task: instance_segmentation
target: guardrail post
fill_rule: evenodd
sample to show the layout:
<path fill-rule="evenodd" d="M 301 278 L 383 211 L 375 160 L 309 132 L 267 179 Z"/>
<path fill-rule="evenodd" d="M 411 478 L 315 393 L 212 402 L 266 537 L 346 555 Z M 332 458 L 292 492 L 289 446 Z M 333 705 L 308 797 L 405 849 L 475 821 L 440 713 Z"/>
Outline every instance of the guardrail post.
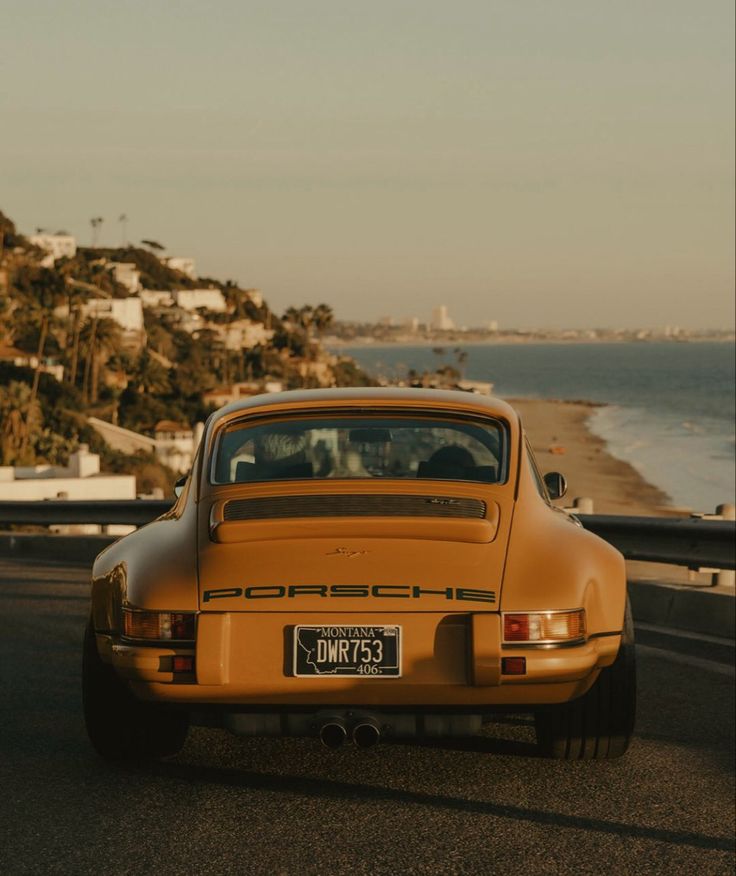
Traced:
<path fill-rule="evenodd" d="M 720 570 L 712 575 L 712 586 L 719 586 L 733 588 L 736 586 L 736 573 L 732 570 Z M 715 510 L 716 516 L 724 520 L 736 520 L 736 506 L 732 503 L 724 503 L 717 506 Z"/>
<path fill-rule="evenodd" d="M 582 514 L 594 514 L 594 502 L 593 498 L 587 497 L 577 497 L 573 499 L 573 510 Z"/>

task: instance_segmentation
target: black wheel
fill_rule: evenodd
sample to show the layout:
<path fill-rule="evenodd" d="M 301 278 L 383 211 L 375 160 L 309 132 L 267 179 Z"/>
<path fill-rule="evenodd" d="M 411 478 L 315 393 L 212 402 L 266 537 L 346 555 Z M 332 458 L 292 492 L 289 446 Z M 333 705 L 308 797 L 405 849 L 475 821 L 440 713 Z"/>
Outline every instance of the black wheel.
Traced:
<path fill-rule="evenodd" d="M 114 760 L 159 758 L 174 755 L 180 751 L 185 741 L 188 729 L 187 715 L 164 706 L 142 702 L 133 696 L 110 665 L 103 662 L 98 653 L 93 627 L 90 621 L 85 632 L 82 673 L 82 688 L 85 723 L 89 738 L 96 751 L 105 759 Z"/>
<path fill-rule="evenodd" d="M 586 694 L 571 702 L 539 708 L 535 714 L 536 733 L 538 745 L 546 756 L 561 759 L 610 759 L 620 757 L 628 750 L 634 726 L 636 703 L 636 677 L 634 631 L 630 606 L 627 598 L 624 627 L 620 649 L 614 664 L 602 670 L 596 682 Z"/>

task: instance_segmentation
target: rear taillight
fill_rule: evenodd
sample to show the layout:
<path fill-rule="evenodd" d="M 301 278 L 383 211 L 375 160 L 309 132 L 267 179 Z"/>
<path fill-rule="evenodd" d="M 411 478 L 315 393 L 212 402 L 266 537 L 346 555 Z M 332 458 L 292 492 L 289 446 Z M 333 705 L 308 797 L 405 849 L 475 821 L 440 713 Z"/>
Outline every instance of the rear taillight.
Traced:
<path fill-rule="evenodd" d="M 187 612 L 164 612 L 139 610 L 123 608 L 123 633 L 126 638 L 136 639 L 177 642 L 186 641 L 191 641 L 195 640 L 196 614 Z"/>
<path fill-rule="evenodd" d="M 584 641 L 586 633 L 585 622 L 585 611 L 581 609 L 567 611 L 508 613 L 503 614 L 503 634 L 504 642 L 511 643 L 555 644 Z"/>

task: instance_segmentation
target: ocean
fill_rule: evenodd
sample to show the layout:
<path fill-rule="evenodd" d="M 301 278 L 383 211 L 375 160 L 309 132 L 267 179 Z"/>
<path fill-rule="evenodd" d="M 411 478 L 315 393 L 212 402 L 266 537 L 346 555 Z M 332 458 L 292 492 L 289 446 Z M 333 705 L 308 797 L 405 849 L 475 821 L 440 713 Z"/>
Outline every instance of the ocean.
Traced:
<path fill-rule="evenodd" d="M 734 343 L 706 343 L 648 342 L 644 343 L 508 344 L 471 344 L 460 347 L 467 355 L 464 374 L 468 379 L 493 381 L 496 396 L 581 400 L 606 404 L 592 412 L 590 428 L 606 441 L 612 454 L 632 464 L 647 480 L 667 493 L 675 506 L 711 513 L 719 503 L 735 501 L 736 479 L 734 424 L 736 388 Z M 457 365 L 455 345 L 446 346 L 444 354 L 435 354 L 432 347 L 381 346 L 375 345 L 340 348 L 372 374 L 393 379 L 406 375 L 408 369 L 433 370 L 445 363 Z"/>

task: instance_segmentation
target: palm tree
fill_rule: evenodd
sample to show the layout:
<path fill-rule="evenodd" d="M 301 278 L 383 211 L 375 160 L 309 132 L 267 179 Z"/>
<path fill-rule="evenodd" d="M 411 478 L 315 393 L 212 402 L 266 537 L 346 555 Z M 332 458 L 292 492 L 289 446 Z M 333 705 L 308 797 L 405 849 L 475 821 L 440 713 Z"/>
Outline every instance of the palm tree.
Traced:
<path fill-rule="evenodd" d="M 142 239 L 140 243 L 155 252 L 160 252 L 166 249 L 166 247 L 157 241 L 150 239 Z"/>
<path fill-rule="evenodd" d="M 97 321 L 96 342 L 96 352 L 93 358 L 91 395 L 91 401 L 94 405 L 98 399 L 100 366 L 104 363 L 121 347 L 122 333 L 120 326 L 113 319 L 104 318 Z"/>
<path fill-rule="evenodd" d="M 165 395 L 171 391 L 171 386 L 168 370 L 153 358 L 145 348 L 135 363 L 132 379 L 137 386 L 137 391 L 142 394 L 157 395 Z"/>
<path fill-rule="evenodd" d="M 121 330 L 119 324 L 108 318 L 99 318 L 94 314 L 89 323 L 85 324 L 82 333 L 82 339 L 86 354 L 82 393 L 85 405 L 98 402 L 99 392 L 100 366 L 121 346 Z"/>
<path fill-rule="evenodd" d="M 300 311 L 294 307 L 290 307 L 283 313 L 282 320 L 287 326 L 286 330 L 287 344 L 287 348 L 291 354 L 292 348 L 292 338 L 294 330 L 301 325 L 300 320 Z"/>
<path fill-rule="evenodd" d="M 313 315 L 313 319 L 315 327 L 321 340 L 324 331 L 332 325 L 334 321 L 334 314 L 332 308 L 325 303 L 321 303 L 314 308 Z"/>
<path fill-rule="evenodd" d="M 54 272 L 47 269 L 43 269 L 33 275 L 30 284 L 29 294 L 24 296 L 26 305 L 22 317 L 38 326 L 38 340 L 35 370 L 31 390 L 31 404 L 37 397 L 47 338 L 53 318 L 53 309 L 59 301 L 64 290 L 63 280 Z"/>
<path fill-rule="evenodd" d="M 125 213 L 121 213 L 118 218 L 118 221 L 121 227 L 121 246 L 123 247 L 127 246 L 127 226 L 128 218 Z"/>
<path fill-rule="evenodd" d="M 75 384 L 78 368 L 80 335 L 82 324 L 82 312 L 81 305 L 87 293 L 83 292 L 71 283 L 67 283 L 67 302 L 69 326 L 66 333 L 65 349 L 67 374 L 66 378 L 71 384 Z"/>
<path fill-rule="evenodd" d="M 468 357 L 468 352 L 458 347 L 453 350 L 458 365 L 458 369 L 460 374 L 460 378 L 464 380 L 465 374 L 465 365 L 467 361 Z"/>
<path fill-rule="evenodd" d="M 40 433 L 43 420 L 40 406 L 37 400 L 31 399 L 31 392 L 27 384 L 12 380 L 7 386 L 0 387 L 0 465 L 15 465 L 33 462 L 33 453 L 29 446 L 32 438 Z"/>
<path fill-rule="evenodd" d="M 97 247 L 98 238 L 99 230 L 102 225 L 104 221 L 104 217 L 94 217 L 90 219 L 90 224 L 92 228 L 92 246 L 93 248 Z"/>

